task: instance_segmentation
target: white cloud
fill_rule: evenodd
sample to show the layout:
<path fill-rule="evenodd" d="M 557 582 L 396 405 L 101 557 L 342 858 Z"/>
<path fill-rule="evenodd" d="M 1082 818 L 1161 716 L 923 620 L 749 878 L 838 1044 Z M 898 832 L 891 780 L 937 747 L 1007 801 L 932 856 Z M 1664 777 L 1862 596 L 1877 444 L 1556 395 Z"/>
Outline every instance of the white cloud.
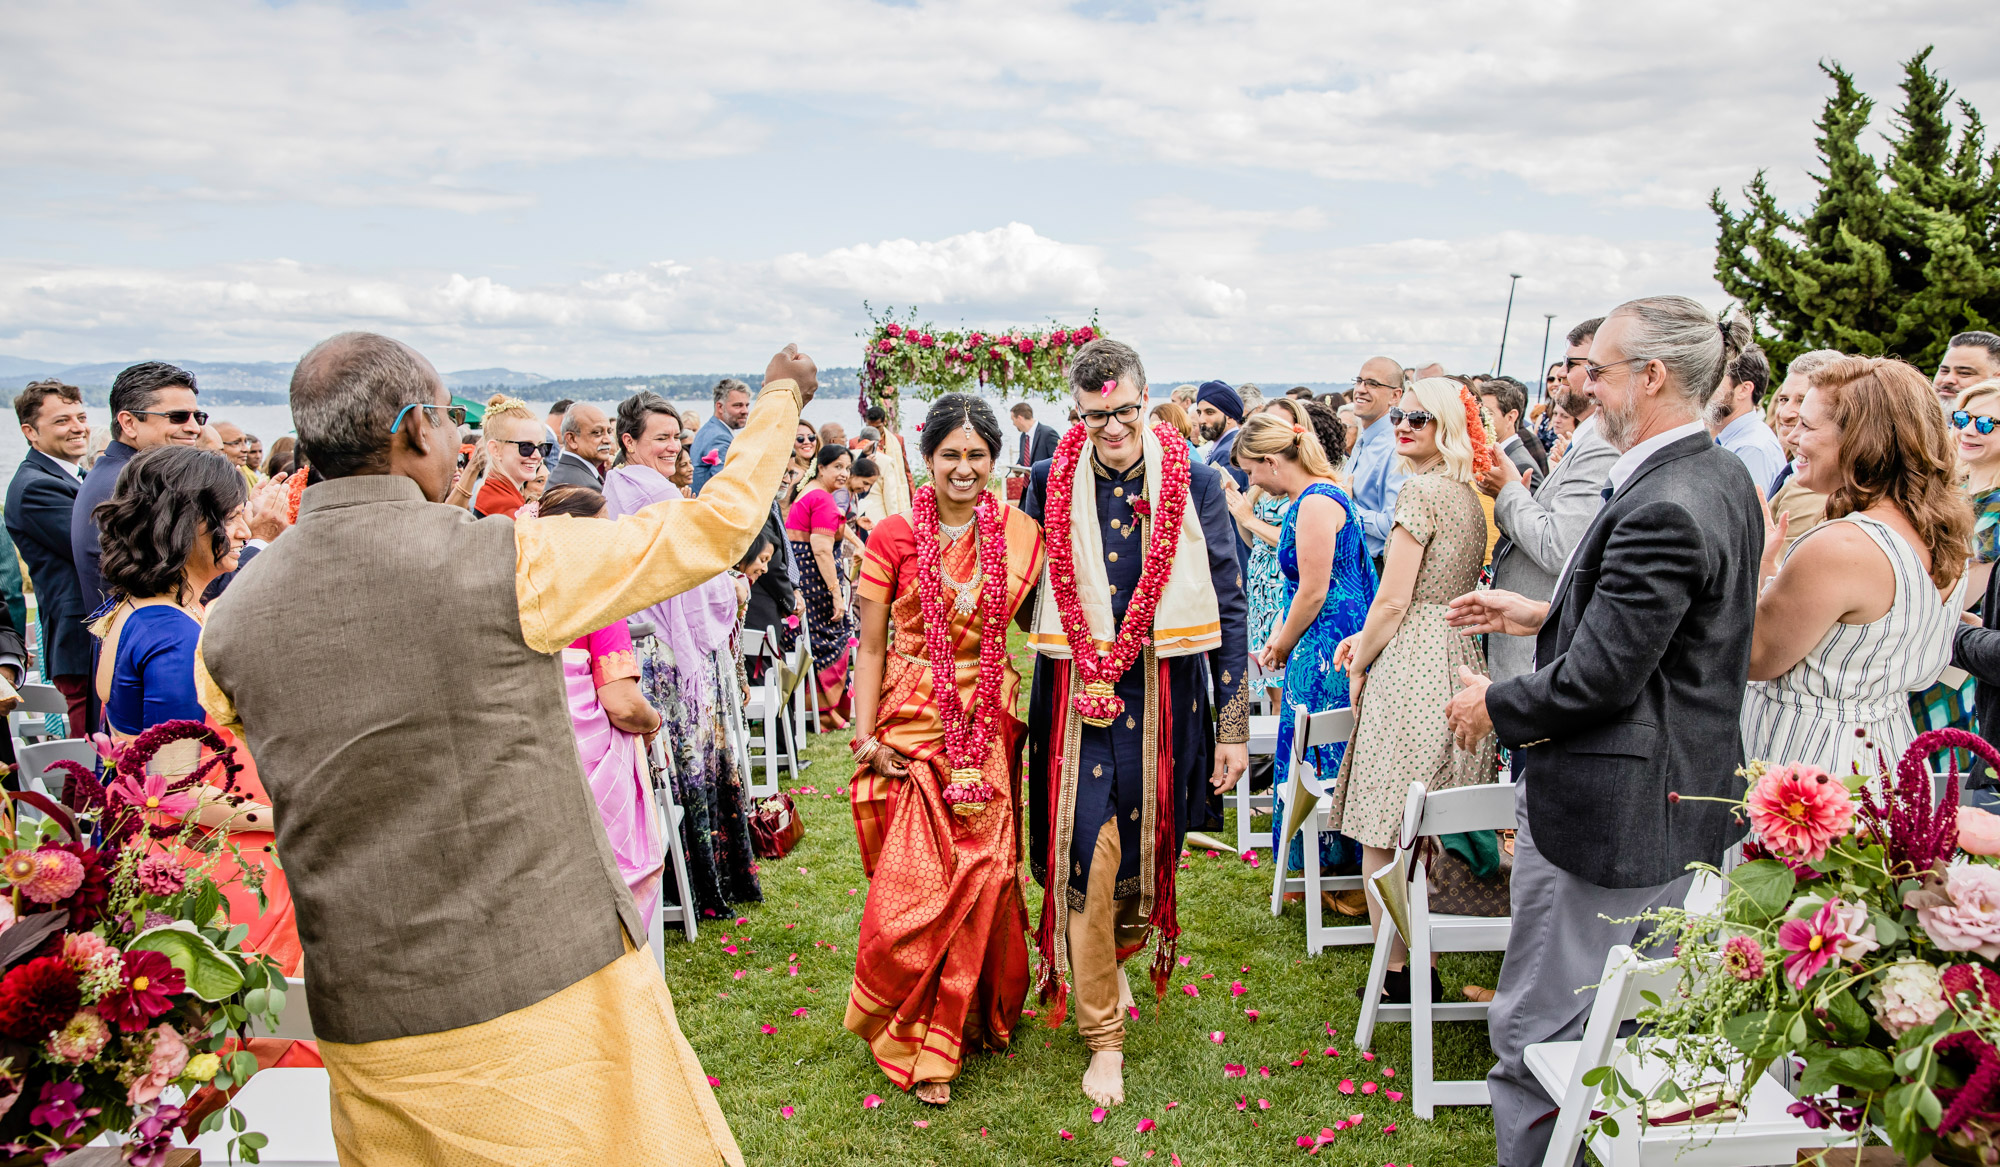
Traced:
<path fill-rule="evenodd" d="M 1355 247 L 1250 248 L 1232 257 L 1201 251 L 1191 266 L 1165 247 L 1127 267 L 1018 223 L 933 241 L 893 240 L 745 262 L 664 260 L 566 282 L 523 285 L 491 272 L 359 271 L 281 261 L 179 270 L 0 263 L 0 348 L 95 360 L 144 355 L 283 360 L 339 329 L 385 331 L 413 343 L 443 367 L 499 364 L 552 375 L 733 368 L 792 339 L 830 366 L 857 360 L 858 299 L 895 293 L 941 325 L 1038 325 L 1050 316 L 1077 323 L 1095 306 L 1107 331 L 1132 341 L 1159 373 L 1324 379 L 1349 375 L 1360 358 L 1384 350 L 1410 363 L 1439 358 L 1458 368 L 1484 369 L 1490 362 L 1510 272 L 1535 255 L 1553 276 L 1524 281 L 1522 303 L 1559 311 L 1564 326 L 1640 291 L 1685 291 L 1719 303 L 1702 248 L 1670 244 L 1633 246 L 1587 237 L 1505 233 L 1458 240 L 1416 238 Z M 1540 329 L 1525 307 L 1515 320 L 1514 345 Z M 1270 224 L 1311 221 L 1290 211 L 1267 217 Z"/>
<path fill-rule="evenodd" d="M 776 98 L 843 113 L 884 139 L 1008 156 L 1104 152 L 1183 164 L 1265 167 L 1343 179 L 1435 179 L 1452 174 L 1514 174 L 1541 188 L 1685 207 L 1769 164 L 1788 185 L 1812 162 L 1808 127 L 1828 87 L 1812 64 L 1819 55 L 1847 61 L 1879 92 L 1896 79 L 1896 61 L 1929 43 L 1968 97 L 1995 104 L 2000 42 L 1963 33 L 1986 22 L 1980 0 L 1893 6 L 1794 0 L 1747 6 L 1714 0 L 1677 5 L 1492 4 L 1461 0 L 1412 6 L 1207 0 L 1163 7 L 1152 21 L 1091 18 L 1063 0 L 968 0 L 890 7 L 864 0 L 743 0 L 720 6 L 673 0 L 609 4 L 419 0 L 389 8 L 313 0 L 277 5 L 251 0 L 88 0 L 10 9 L 5 36 L 10 67 L 0 77 L 0 148 L 17 167 L 58 166 L 111 175 L 158 174 L 172 181 L 140 185 L 154 197 L 396 203 L 473 211 L 503 209 L 527 197 L 496 173 L 594 159 L 675 159 L 748 154 L 782 138 L 784 122 L 753 99 Z"/>

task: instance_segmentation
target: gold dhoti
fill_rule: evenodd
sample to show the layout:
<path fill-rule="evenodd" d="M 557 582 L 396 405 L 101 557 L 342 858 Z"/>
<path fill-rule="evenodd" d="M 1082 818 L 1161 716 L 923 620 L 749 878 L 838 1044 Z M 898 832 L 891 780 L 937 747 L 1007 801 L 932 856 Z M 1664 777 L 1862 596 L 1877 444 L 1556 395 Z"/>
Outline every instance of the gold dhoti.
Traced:
<path fill-rule="evenodd" d="M 1145 939 L 1146 929 L 1138 895 L 1119 900 L 1114 897 L 1122 854 L 1115 818 L 1104 823 L 1095 842 L 1086 889 L 1084 910 L 1068 914 L 1068 947 L 1072 970 L 1071 1001 L 1080 1033 L 1091 1051 L 1122 1051 L 1125 1018 L 1120 1001 L 1119 952 L 1132 950 Z"/>

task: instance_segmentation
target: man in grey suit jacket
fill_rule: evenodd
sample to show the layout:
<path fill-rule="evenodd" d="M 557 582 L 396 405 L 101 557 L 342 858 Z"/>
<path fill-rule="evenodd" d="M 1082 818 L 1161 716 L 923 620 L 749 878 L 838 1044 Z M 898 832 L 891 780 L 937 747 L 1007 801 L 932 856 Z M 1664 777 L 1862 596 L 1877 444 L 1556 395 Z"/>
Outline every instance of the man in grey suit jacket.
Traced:
<path fill-rule="evenodd" d="M 1619 453 L 1598 431 L 1595 405 L 1584 385 L 1583 367 L 1602 317 L 1577 325 L 1569 334 L 1568 392 L 1562 394 L 1562 407 L 1579 419 L 1566 456 L 1532 492 L 1511 459 L 1497 459 L 1478 485 L 1495 500 L 1495 523 L 1503 536 L 1493 554 L 1493 587 L 1543 602 L 1552 596 L 1558 574 L 1603 504 L 1601 489 Z M 1534 671 L 1534 637 L 1495 634 L 1488 638 L 1489 675 L 1496 683 Z"/>
<path fill-rule="evenodd" d="M 1597 426 L 1620 455 L 1609 471 L 1608 501 L 1578 543 L 1547 605 L 1509 592 L 1475 591 L 1452 601 L 1449 619 L 1464 631 L 1537 635 L 1538 671 L 1495 684 L 1461 668 L 1462 691 L 1448 705 L 1448 717 L 1461 743 L 1493 733 L 1521 756 L 1509 944 L 1488 1022 L 1497 1063 L 1487 1078 L 1501 1167 L 1534 1167 L 1543 1160 L 1553 1124 L 1539 1121 L 1557 1105 L 1524 1062 L 1530 1044 L 1580 1037 L 1608 951 L 1616 945 L 1651 947 L 1637 915 L 1684 900 L 1694 862 L 1719 864 L 1727 847 L 1745 833 L 1723 800 L 1742 793 L 1739 719 L 1747 678 L 1764 528 L 1758 493 L 1740 459 L 1715 445 L 1699 421 L 1701 406 L 1750 332 L 1741 320 L 1724 325 L 1693 299 L 1666 295 L 1629 302 L 1610 313 L 1591 344 L 1590 369 L 1601 407 Z"/>

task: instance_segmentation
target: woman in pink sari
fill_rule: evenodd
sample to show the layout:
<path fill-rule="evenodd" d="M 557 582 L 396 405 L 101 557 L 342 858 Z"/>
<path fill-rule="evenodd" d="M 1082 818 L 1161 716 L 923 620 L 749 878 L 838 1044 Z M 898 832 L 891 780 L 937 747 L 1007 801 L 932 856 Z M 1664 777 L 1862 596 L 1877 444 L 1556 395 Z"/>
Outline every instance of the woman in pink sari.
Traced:
<path fill-rule="evenodd" d="M 660 728 L 660 715 L 645 701 L 639 685 L 640 672 L 630 634 L 622 619 L 576 640 L 561 653 L 570 710 L 583 767 L 618 865 L 649 927 L 657 907 L 667 847 L 647 762 L 646 739 Z M 583 486 L 561 486 L 549 489 L 538 504 L 538 517 L 605 518 L 605 500 L 598 491 Z"/>

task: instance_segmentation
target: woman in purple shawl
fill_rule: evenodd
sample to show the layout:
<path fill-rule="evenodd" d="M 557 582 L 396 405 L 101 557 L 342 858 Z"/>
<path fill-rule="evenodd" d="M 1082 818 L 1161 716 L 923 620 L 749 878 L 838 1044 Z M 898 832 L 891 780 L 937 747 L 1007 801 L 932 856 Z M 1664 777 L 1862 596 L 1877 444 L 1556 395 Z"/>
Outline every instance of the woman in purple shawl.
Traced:
<path fill-rule="evenodd" d="M 635 621 L 650 621 L 656 634 L 637 643 L 642 686 L 648 699 L 664 718 L 676 799 L 684 812 L 682 831 L 697 911 L 708 917 L 731 915 L 730 904 L 761 901 L 749 829 L 744 777 L 720 715 L 724 702 L 737 700 L 741 687 L 734 642 L 739 611 L 734 584 L 726 574 L 635 615 Z M 682 449 L 681 421 L 673 406 L 655 393 L 643 392 L 622 402 L 618 410 L 619 463 L 605 477 L 603 490 L 611 517 L 630 515 L 655 502 L 685 497 L 669 479 Z"/>

